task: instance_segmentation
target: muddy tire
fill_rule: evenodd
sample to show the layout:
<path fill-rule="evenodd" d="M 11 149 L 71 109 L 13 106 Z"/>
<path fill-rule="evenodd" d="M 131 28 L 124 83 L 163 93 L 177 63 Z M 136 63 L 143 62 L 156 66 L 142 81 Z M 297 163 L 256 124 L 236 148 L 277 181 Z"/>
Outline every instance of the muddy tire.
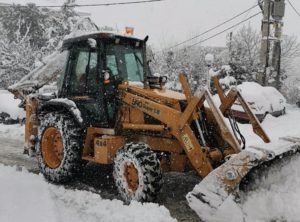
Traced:
<path fill-rule="evenodd" d="M 72 117 L 66 114 L 58 113 L 47 113 L 40 119 L 41 123 L 38 132 L 38 140 L 36 144 L 37 157 L 40 171 L 45 177 L 49 181 L 57 183 L 64 183 L 73 179 L 82 171 L 83 165 L 81 160 L 82 154 L 82 137 L 83 133 L 72 118 Z"/>
<path fill-rule="evenodd" d="M 151 150 L 149 146 L 143 143 L 129 143 L 124 146 L 117 154 L 114 161 L 114 170 L 113 174 L 116 185 L 120 194 L 125 202 L 128 203 L 133 200 L 144 202 L 149 202 L 155 200 L 157 196 L 161 190 L 162 186 L 162 174 L 159 161 L 156 154 Z"/>

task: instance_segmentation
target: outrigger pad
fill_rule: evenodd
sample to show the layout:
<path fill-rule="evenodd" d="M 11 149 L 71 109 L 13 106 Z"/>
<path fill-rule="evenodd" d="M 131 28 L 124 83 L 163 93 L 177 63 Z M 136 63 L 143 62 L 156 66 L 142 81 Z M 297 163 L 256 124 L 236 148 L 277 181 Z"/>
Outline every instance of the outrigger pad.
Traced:
<path fill-rule="evenodd" d="M 233 206 L 239 209 L 240 208 L 234 200 L 238 195 L 240 182 L 248 173 L 251 169 L 263 163 L 271 160 L 286 153 L 294 153 L 300 150 L 300 138 L 296 137 L 285 137 L 278 140 L 275 147 L 273 143 L 266 144 L 265 146 L 262 145 L 258 147 L 249 147 L 237 154 L 233 154 L 229 160 L 213 171 L 207 176 L 197 185 L 196 185 L 192 191 L 187 194 L 186 198 L 190 207 L 198 214 L 200 218 L 205 219 L 213 218 L 219 210 L 223 211 L 226 207 L 226 203 L 230 202 L 231 207 Z M 236 212 L 233 212 L 234 215 Z"/>

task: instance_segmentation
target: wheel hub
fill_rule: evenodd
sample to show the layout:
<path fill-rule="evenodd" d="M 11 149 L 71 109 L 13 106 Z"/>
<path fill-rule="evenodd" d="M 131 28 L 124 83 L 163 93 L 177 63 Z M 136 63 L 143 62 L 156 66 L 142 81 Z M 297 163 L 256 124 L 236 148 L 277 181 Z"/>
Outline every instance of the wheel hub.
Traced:
<path fill-rule="evenodd" d="M 129 190 L 133 192 L 134 192 L 138 189 L 139 183 L 138 171 L 134 165 L 133 163 L 125 163 L 125 168 L 124 175 L 126 179 L 128 186 Z"/>
<path fill-rule="evenodd" d="M 42 142 L 41 147 L 43 158 L 48 167 L 54 169 L 58 167 L 60 165 L 64 155 L 64 147 L 62 138 L 60 133 L 57 128 L 53 127 L 48 127 L 45 131 L 42 138 Z"/>

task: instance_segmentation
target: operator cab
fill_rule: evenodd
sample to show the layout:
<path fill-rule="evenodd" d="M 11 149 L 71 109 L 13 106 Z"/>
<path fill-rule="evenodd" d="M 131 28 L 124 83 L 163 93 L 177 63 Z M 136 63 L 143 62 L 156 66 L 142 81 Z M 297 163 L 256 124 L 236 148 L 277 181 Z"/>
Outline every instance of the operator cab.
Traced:
<path fill-rule="evenodd" d="M 90 126 L 99 127 L 113 127 L 115 123 L 116 112 L 118 104 L 116 96 L 117 94 L 118 85 L 124 81 L 133 82 L 142 85 L 148 70 L 145 55 L 146 40 L 142 40 L 109 33 L 98 33 L 65 40 L 63 44 L 63 49 L 68 51 L 66 66 L 64 75 L 62 75 L 58 85 L 58 97 L 62 97 L 70 99 L 74 101 L 81 112 L 86 124 Z"/>

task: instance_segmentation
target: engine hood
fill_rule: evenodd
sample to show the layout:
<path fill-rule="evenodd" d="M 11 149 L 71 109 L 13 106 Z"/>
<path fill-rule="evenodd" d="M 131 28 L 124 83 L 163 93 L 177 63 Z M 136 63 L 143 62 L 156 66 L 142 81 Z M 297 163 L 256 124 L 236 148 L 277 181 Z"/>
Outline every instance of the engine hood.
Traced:
<path fill-rule="evenodd" d="M 142 95 L 148 97 L 160 99 L 175 101 L 179 101 L 186 100 L 186 98 L 184 94 L 182 93 L 166 89 L 155 89 L 145 88 L 141 86 L 137 86 L 127 85 L 129 86 L 125 86 L 127 89 L 134 93 Z M 124 86 L 123 84 L 120 88 L 124 88 Z"/>

